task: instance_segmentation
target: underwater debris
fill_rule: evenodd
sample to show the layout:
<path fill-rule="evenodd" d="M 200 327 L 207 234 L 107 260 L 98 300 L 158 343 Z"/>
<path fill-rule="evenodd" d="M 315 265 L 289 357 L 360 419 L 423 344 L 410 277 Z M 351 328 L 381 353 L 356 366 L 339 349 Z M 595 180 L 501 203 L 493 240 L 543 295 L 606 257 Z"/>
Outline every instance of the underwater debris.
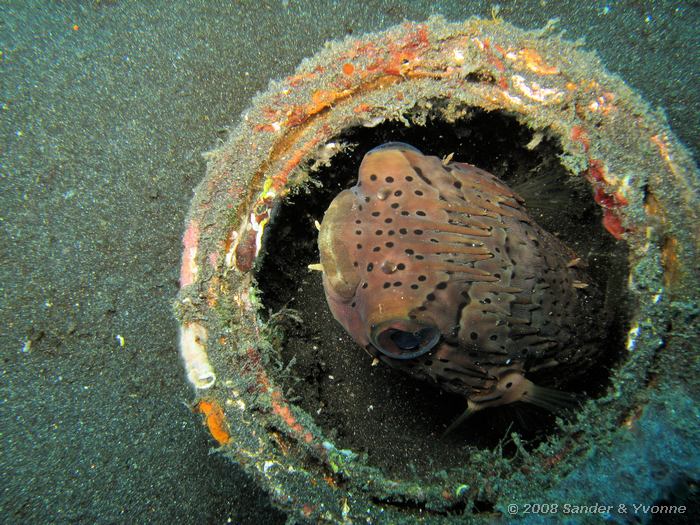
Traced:
<path fill-rule="evenodd" d="M 585 484 L 609 466 L 588 453 L 653 441 L 644 438 L 665 402 L 674 407 L 677 385 L 689 382 L 684 365 L 691 359 L 693 326 L 688 313 L 698 301 L 697 242 L 693 233 L 698 223 L 697 168 L 669 130 L 626 85 L 603 70 L 597 58 L 558 38 L 525 32 L 501 21 L 496 23 L 474 19 L 452 24 L 437 17 L 424 24 L 404 24 L 380 33 L 332 44 L 304 63 L 292 77 L 269 85 L 222 147 L 208 154 L 208 172 L 195 194 L 185 229 L 180 292 L 174 309 L 181 326 L 180 352 L 189 378 L 197 393 L 222 411 L 211 421 L 220 423 L 230 437 L 219 450 L 236 461 L 268 489 L 275 504 L 313 522 L 335 523 L 350 520 L 392 523 L 427 515 L 436 523 L 487 522 L 512 502 L 542 500 L 546 496 L 561 498 L 571 483 Z M 563 426 L 562 432 L 528 452 L 528 457 L 505 458 L 499 449 L 469 449 L 466 460 L 439 469 L 423 467 L 396 477 L 368 456 L 335 444 L 332 429 L 322 427 L 309 411 L 289 401 L 269 365 L 278 349 L 265 339 L 264 313 L 256 283 L 267 236 L 284 234 L 273 225 L 280 207 L 309 180 L 309 168 L 351 129 L 380 130 L 384 122 L 401 121 L 409 128 L 428 125 L 434 116 L 449 125 L 477 111 L 507 113 L 529 132 L 522 142 L 523 149 L 536 132 L 559 143 L 562 161 L 572 177 L 587 181 L 604 228 L 629 249 L 629 279 L 624 290 L 635 298 L 629 320 L 627 349 L 621 344 L 621 360 L 610 373 L 610 389 L 600 399 L 590 400 L 581 409 L 578 419 Z M 630 426 L 628 417 L 651 399 L 662 400 Z M 672 418 L 664 417 L 665 435 L 676 436 Z M 628 439 L 631 431 L 642 433 L 641 439 Z M 309 231 L 318 217 L 308 217 Z M 220 436 L 218 423 L 209 431 Z M 401 437 L 401 427 L 391 435 Z"/>

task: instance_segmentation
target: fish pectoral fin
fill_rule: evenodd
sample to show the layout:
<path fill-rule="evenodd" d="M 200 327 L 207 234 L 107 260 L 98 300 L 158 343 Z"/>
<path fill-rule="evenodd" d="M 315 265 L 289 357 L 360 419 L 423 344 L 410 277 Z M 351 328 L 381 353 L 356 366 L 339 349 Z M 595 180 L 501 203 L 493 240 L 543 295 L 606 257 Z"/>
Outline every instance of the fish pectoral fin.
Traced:
<path fill-rule="evenodd" d="M 440 439 L 443 439 L 453 431 L 460 426 L 470 417 L 476 412 L 480 410 L 482 407 L 470 400 L 467 400 L 467 407 L 463 413 L 452 422 L 441 436 Z"/>
<path fill-rule="evenodd" d="M 573 393 L 539 386 L 530 383 L 530 386 L 523 393 L 519 401 L 528 403 L 553 412 L 575 408 L 580 404 L 579 396 Z"/>

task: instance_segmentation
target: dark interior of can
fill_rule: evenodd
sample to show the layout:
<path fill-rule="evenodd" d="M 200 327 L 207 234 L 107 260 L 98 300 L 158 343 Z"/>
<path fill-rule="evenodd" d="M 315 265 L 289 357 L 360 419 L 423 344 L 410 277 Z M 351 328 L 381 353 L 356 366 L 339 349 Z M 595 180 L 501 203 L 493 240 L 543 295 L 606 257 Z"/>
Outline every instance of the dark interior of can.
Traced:
<path fill-rule="evenodd" d="M 266 232 L 263 260 L 256 273 L 265 313 L 284 334 L 273 377 L 281 384 L 288 399 L 308 412 L 338 447 L 367 453 L 371 464 L 381 467 L 391 476 L 409 476 L 465 464 L 478 448 L 501 447 L 506 457 L 517 452 L 509 433 L 518 431 L 526 448 L 532 448 L 557 430 L 556 417 L 571 417 L 573 412 L 553 414 L 536 407 L 519 403 L 477 413 L 458 429 L 444 438 L 441 433 L 465 409 L 465 400 L 383 366 L 372 366 L 372 359 L 345 332 L 332 316 L 325 301 L 320 273 L 309 271 L 307 265 L 319 261 L 315 220 L 320 222 L 327 207 L 338 192 L 355 184 L 360 160 L 369 149 L 388 141 L 407 142 L 425 153 L 443 157 L 453 152 L 455 161 L 468 162 L 495 174 L 524 197 L 530 214 L 547 230 L 557 235 L 589 264 L 589 272 L 606 293 L 606 308 L 599 313 L 608 321 L 608 340 L 599 366 L 569 384 L 568 390 L 593 398 L 603 394 L 610 381 L 610 374 L 623 355 L 628 313 L 626 294 L 627 267 L 626 244 L 615 240 L 602 226 L 600 209 L 594 203 L 588 183 L 580 174 L 571 174 L 561 163 L 562 150 L 557 138 L 546 130 L 533 131 L 505 112 L 470 109 L 457 122 L 447 122 L 440 116 L 438 100 L 425 125 L 410 125 L 394 121 L 369 128 L 359 127 L 346 130 L 334 140 L 348 145 L 325 166 L 310 174 L 320 184 L 310 184 L 284 201 Z"/>

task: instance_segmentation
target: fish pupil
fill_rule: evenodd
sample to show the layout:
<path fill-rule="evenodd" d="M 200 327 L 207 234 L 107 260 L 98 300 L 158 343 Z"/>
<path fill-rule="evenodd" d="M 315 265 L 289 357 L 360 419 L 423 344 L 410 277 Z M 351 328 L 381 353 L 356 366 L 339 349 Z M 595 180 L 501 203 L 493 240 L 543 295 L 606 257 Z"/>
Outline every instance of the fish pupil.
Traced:
<path fill-rule="evenodd" d="M 421 339 L 420 337 L 413 333 L 402 331 L 394 331 L 390 336 L 393 342 L 402 350 L 411 351 L 415 349 L 419 346 Z"/>
<path fill-rule="evenodd" d="M 400 349 L 406 351 L 413 351 L 420 347 L 423 342 L 430 339 L 433 335 L 434 329 L 427 327 L 416 331 L 417 332 L 411 332 L 400 330 L 393 330 L 390 337 L 394 344 Z"/>
<path fill-rule="evenodd" d="M 393 359 L 400 360 L 414 359 L 431 351 L 439 341 L 441 337 L 440 331 L 434 326 L 414 322 L 403 319 L 387 321 L 384 325 L 390 325 L 383 329 L 380 325 L 374 328 L 370 338 L 375 348 L 385 355 Z"/>

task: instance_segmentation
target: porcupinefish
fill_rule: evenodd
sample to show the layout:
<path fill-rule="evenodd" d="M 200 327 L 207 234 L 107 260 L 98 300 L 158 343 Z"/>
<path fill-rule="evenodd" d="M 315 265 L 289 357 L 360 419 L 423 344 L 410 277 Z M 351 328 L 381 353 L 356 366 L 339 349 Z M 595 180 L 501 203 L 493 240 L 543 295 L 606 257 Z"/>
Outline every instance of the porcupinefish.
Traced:
<path fill-rule="evenodd" d="M 553 410 L 571 398 L 569 394 L 555 389 L 592 367 L 602 346 L 601 293 L 581 268 L 573 251 L 538 225 L 526 211 L 523 199 L 492 174 L 471 165 L 427 156 L 410 145 L 393 142 L 371 149 L 362 160 L 356 185 L 337 195 L 324 215 L 318 239 L 325 294 L 332 313 L 357 343 L 381 361 L 467 398 L 467 408 L 459 422 L 480 409 L 522 401 Z M 537 386 L 526 377 L 536 372 L 548 386 Z"/>

